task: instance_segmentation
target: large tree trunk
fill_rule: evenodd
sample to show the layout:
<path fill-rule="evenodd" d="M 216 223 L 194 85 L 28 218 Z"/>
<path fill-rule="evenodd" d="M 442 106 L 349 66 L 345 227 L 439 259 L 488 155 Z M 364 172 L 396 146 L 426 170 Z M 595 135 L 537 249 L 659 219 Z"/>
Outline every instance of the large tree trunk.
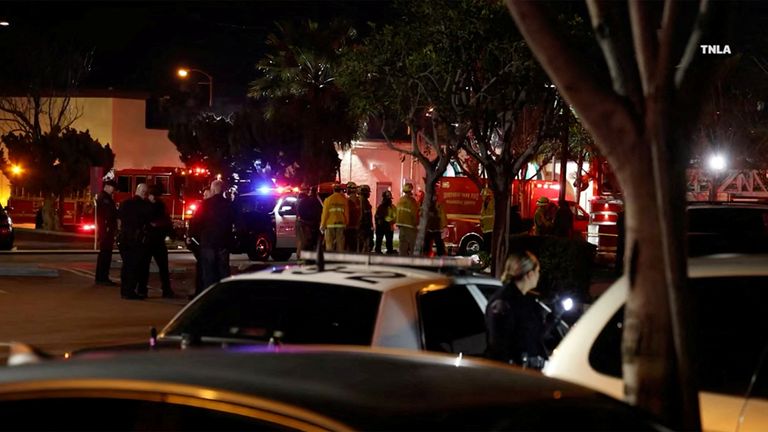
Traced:
<path fill-rule="evenodd" d="M 56 212 L 56 200 L 54 196 L 50 195 L 46 195 L 43 202 L 42 213 L 43 220 L 42 229 L 51 231 L 56 230 L 57 223 Z"/>
<path fill-rule="evenodd" d="M 509 251 L 509 226 L 510 190 L 509 185 L 505 188 L 499 186 L 507 185 L 496 182 L 490 182 L 495 185 L 497 190 L 493 190 L 494 207 L 494 228 L 491 249 L 492 253 L 491 262 L 491 274 L 496 277 L 500 277 L 504 267 Z"/>

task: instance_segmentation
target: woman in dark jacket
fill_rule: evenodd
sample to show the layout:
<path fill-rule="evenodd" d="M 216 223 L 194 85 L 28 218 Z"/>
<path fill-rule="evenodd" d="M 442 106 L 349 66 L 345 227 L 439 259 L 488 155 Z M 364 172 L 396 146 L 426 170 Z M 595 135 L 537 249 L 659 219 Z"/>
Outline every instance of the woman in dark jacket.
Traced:
<path fill-rule="evenodd" d="M 486 310 L 486 321 L 488 340 L 487 356 L 492 359 L 538 369 L 543 367 L 547 356 L 543 341 L 546 326 L 543 310 L 537 303 L 535 295 L 531 292 L 538 284 L 540 268 L 538 260 L 530 251 L 519 254 L 513 254 L 507 259 L 502 277 L 503 287 L 490 298 Z"/>

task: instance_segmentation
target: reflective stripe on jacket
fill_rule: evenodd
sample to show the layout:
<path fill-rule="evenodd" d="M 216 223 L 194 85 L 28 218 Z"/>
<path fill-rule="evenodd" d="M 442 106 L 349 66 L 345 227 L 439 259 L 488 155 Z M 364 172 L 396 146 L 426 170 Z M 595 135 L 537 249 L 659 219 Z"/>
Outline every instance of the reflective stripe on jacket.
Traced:
<path fill-rule="evenodd" d="M 349 218 L 348 199 L 342 194 L 337 192 L 326 198 L 323 204 L 323 209 L 320 226 L 322 229 L 327 228 L 342 228 L 346 227 L 349 221 L 348 216 Z"/>
<path fill-rule="evenodd" d="M 397 205 L 397 210 L 396 225 L 399 226 L 415 228 L 418 226 L 419 216 L 419 210 L 417 201 L 410 195 L 404 195 L 399 201 Z"/>

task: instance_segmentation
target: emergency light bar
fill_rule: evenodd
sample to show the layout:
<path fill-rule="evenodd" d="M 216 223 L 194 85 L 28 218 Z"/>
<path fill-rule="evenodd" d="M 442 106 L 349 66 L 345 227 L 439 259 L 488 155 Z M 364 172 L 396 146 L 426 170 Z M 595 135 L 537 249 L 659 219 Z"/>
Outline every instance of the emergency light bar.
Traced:
<path fill-rule="evenodd" d="M 325 262 L 336 262 L 351 263 L 373 265 L 388 265 L 409 267 L 436 268 L 472 268 L 479 264 L 469 257 L 438 257 L 434 258 L 420 257 L 407 257 L 370 254 L 339 253 L 333 252 L 324 252 L 322 257 Z M 318 261 L 318 255 L 316 251 L 301 251 L 302 259 L 314 261 Z"/>

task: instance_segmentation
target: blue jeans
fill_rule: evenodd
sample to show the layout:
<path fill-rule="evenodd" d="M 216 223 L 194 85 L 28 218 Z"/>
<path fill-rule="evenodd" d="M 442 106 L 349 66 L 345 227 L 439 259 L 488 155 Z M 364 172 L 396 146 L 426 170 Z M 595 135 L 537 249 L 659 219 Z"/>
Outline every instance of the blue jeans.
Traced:
<path fill-rule="evenodd" d="M 217 283 L 222 279 L 230 276 L 230 253 L 228 249 L 224 248 L 219 248 L 201 247 L 200 252 L 200 265 L 202 272 L 202 288 L 205 289 L 211 285 Z"/>

